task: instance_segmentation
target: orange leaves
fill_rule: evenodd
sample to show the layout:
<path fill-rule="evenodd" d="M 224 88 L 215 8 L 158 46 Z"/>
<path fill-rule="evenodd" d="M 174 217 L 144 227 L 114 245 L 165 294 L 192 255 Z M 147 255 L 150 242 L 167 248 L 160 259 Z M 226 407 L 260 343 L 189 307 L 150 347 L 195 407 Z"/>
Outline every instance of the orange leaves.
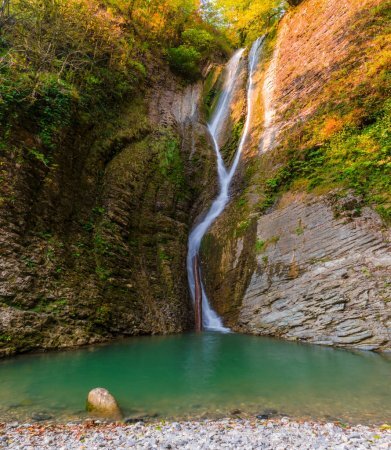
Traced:
<path fill-rule="evenodd" d="M 342 130 L 346 126 L 358 126 L 361 122 L 363 117 L 365 117 L 365 109 L 357 107 L 353 109 L 346 114 L 342 117 L 335 115 L 326 118 L 320 132 L 320 139 L 327 139 L 331 137 Z"/>
<path fill-rule="evenodd" d="M 325 120 L 323 128 L 321 134 L 323 138 L 328 138 L 340 131 L 343 128 L 344 124 L 343 120 L 340 118 L 334 117 L 330 117 Z"/>
<path fill-rule="evenodd" d="M 281 2 L 274 0 L 254 0 L 250 2 L 246 0 L 217 0 L 213 3 L 219 11 L 219 13 L 228 26 L 228 32 L 232 33 L 231 38 L 234 40 L 249 34 L 249 41 L 254 40 L 266 31 L 271 19 L 275 14 Z"/>

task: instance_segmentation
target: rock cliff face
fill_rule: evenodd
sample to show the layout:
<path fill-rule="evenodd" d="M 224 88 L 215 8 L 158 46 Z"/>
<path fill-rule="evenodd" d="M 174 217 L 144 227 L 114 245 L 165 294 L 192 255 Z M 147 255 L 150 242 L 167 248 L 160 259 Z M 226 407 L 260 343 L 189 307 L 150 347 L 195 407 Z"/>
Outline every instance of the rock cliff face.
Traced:
<path fill-rule="evenodd" d="M 65 347 L 107 340 L 115 336 L 180 332 L 193 325 L 185 265 L 189 227 L 215 194 L 215 156 L 208 137 L 202 111 L 212 110 L 219 93 L 221 68 L 210 70 L 206 82 L 185 87 L 160 61 L 150 61 L 153 78 L 128 103 L 95 129 L 87 129 L 82 120 L 67 129 L 49 163 L 39 158 L 42 141 L 26 127 L 20 130 L 8 149 L 0 151 L 0 356 L 36 349 Z M 390 265 L 389 231 L 378 214 L 356 192 L 333 185 L 324 185 L 315 192 L 303 178 L 272 197 L 269 192 L 279 180 L 271 177 L 291 159 L 291 150 L 308 144 L 315 153 L 325 139 L 347 125 L 362 128 L 377 121 L 376 110 L 384 95 L 381 74 L 386 66 L 387 38 L 381 18 L 388 2 L 377 0 L 305 0 L 282 19 L 275 37 L 272 32 L 265 41 L 264 58 L 255 77 L 253 122 L 233 188 L 232 201 L 204 239 L 201 258 L 206 289 L 215 309 L 234 330 L 333 345 L 382 350 L 390 349 L 390 285 L 386 278 Z M 238 80 L 230 117 L 220 138 L 226 164 L 232 159 L 242 132 L 245 113 L 246 63 Z M 376 143 L 369 132 L 356 144 L 376 153 Z M 371 90 L 370 103 L 363 101 L 362 90 Z M 376 51 L 382 51 L 382 58 L 374 62 Z M 385 165 L 386 158 L 370 164 Z M 346 108 L 354 97 L 354 109 Z M 313 133 L 312 123 L 321 129 Z M 331 103 L 333 116 L 327 117 Z"/>
<path fill-rule="evenodd" d="M 327 345 L 350 346 L 363 349 L 381 349 L 389 346 L 389 285 L 388 280 L 391 256 L 388 240 L 391 234 L 385 231 L 378 216 L 370 208 L 363 208 L 360 217 L 354 217 L 354 210 L 359 203 L 355 197 L 347 197 L 338 201 L 329 197 L 313 198 L 304 196 L 283 207 L 261 217 L 257 222 L 256 239 L 261 242 L 256 255 L 256 268 L 252 275 L 237 318 L 236 326 L 242 331 L 260 334 L 270 334 L 290 339 L 297 339 Z"/>
<path fill-rule="evenodd" d="M 270 77 L 266 84 L 268 95 L 266 101 L 272 111 L 266 119 L 266 138 L 269 142 L 265 150 L 275 147 L 282 138 L 283 132 L 288 132 L 297 124 L 305 121 L 325 103 L 331 100 L 327 91 L 329 82 L 338 71 L 345 70 L 345 77 L 356 67 L 365 66 L 365 49 L 373 45 L 373 40 L 364 33 L 373 18 L 375 8 L 381 4 L 383 0 L 346 0 L 335 2 L 320 0 L 306 0 L 297 8 L 291 11 L 283 20 L 279 28 L 274 51 L 266 75 Z M 346 88 L 353 91 L 353 83 Z"/>
<path fill-rule="evenodd" d="M 129 100 L 128 105 L 112 120 L 93 131 L 75 127 L 64 137 L 62 146 L 55 154 L 50 167 L 23 154 L 6 151 L 2 160 L 2 174 L 4 178 L 0 216 L 1 235 L 0 300 L 0 356 L 23 351 L 80 345 L 109 339 L 114 336 L 125 335 L 181 332 L 192 325 L 185 268 L 188 228 L 192 221 L 191 210 L 214 175 L 214 157 L 202 120 L 198 113 L 202 85 L 184 87 L 158 62 L 151 85 L 137 97 Z M 21 129 L 19 139 L 26 143 L 35 138 Z"/>
<path fill-rule="evenodd" d="M 350 76 L 345 99 L 339 105 L 342 111 L 356 83 L 366 83 L 365 67 L 370 64 L 367 53 L 375 44 L 370 32 L 380 0 L 331 2 L 324 0 L 306 0 L 284 17 L 279 26 L 276 38 L 269 42 L 258 78 L 259 84 L 254 93 L 258 98 L 252 135 L 247 144 L 240 173 L 236 180 L 231 203 L 206 236 L 202 248 L 202 266 L 208 295 L 217 311 L 233 330 L 329 345 L 376 350 L 391 350 L 391 289 L 388 279 L 391 264 L 390 231 L 376 212 L 365 204 L 360 196 L 349 190 L 330 185 L 311 193 L 298 182 L 282 195 L 267 197 L 277 178 L 270 178 L 289 160 L 292 147 L 305 141 L 309 132 L 305 127 L 312 120 L 323 121 L 324 106 L 334 100 L 331 96 L 335 85 Z M 351 75 L 356 70 L 362 71 L 360 80 Z M 317 148 L 322 144 L 312 140 L 311 147 Z"/>

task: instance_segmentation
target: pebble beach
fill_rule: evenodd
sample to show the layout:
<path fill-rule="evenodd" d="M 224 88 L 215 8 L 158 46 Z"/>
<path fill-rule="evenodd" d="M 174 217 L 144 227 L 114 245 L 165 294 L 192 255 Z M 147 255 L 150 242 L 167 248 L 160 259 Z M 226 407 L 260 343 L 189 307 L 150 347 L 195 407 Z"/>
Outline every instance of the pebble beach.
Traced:
<path fill-rule="evenodd" d="M 179 449 L 183 450 L 258 449 L 288 450 L 293 449 L 345 450 L 356 449 L 391 449 L 391 426 L 385 425 L 376 427 L 359 425 L 349 427 L 343 424 L 302 421 L 281 418 L 270 420 L 229 419 L 173 422 L 156 422 L 148 423 L 138 422 L 133 424 L 111 423 L 103 423 L 93 420 L 80 423 L 71 423 L 63 425 L 52 423 L 24 424 L 16 423 L 0 424 L 0 449 L 41 450 L 53 449 L 60 450 L 81 450 L 108 449 L 112 450 L 129 449 Z"/>

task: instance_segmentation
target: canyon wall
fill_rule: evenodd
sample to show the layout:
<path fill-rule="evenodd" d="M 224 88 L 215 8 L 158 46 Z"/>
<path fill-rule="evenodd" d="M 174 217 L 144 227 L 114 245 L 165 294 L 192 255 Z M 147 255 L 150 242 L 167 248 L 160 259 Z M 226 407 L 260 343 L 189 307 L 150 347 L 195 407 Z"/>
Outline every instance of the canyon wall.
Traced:
<path fill-rule="evenodd" d="M 104 341 L 117 336 L 181 332 L 192 326 L 191 303 L 188 294 L 185 264 L 189 226 L 192 222 L 191 209 L 203 208 L 200 194 L 207 188 L 213 195 L 215 170 L 214 156 L 200 112 L 202 84 L 187 85 L 173 76 L 161 62 L 155 61 L 151 71 L 154 75 L 149 86 L 127 102 L 117 115 L 98 129 L 92 130 L 74 126 L 64 138 L 60 149 L 56 149 L 51 166 L 7 149 L 2 158 L 2 201 L 0 211 L 1 236 L 0 299 L 0 356 L 36 349 L 58 348 Z M 21 140 L 39 145 L 27 131 L 19 130 Z"/>
<path fill-rule="evenodd" d="M 391 265 L 390 233 L 386 218 L 379 215 L 389 203 L 389 193 L 382 185 L 386 175 L 369 187 L 359 188 L 348 178 L 355 165 L 353 160 L 344 166 L 336 158 L 335 167 L 327 152 L 338 139 L 343 152 L 346 133 L 357 134 L 376 123 L 377 108 L 384 104 L 383 52 L 389 51 L 384 23 L 386 16 L 387 2 L 374 0 L 333 2 L 326 0 L 306 0 L 282 18 L 277 31 L 268 37 L 254 95 L 257 99 L 254 123 L 232 194 L 232 201 L 205 238 L 202 247 L 202 264 L 207 292 L 215 308 L 229 327 L 236 331 L 322 344 L 376 350 L 391 350 L 391 291 L 388 278 Z M 368 152 L 383 151 L 381 146 L 371 143 Z M 361 137 L 352 148 L 351 153 L 362 147 Z M 376 206 L 376 201 L 381 195 L 382 206 Z M 330 161 L 330 167 L 325 170 L 324 161 Z M 369 195 L 371 188 L 379 197 Z M 341 169 L 341 176 L 332 178 Z M 365 168 L 360 179 L 365 180 Z M 384 163 L 379 156 L 379 167 Z M 317 155 L 313 164 L 312 155 Z"/>
<path fill-rule="evenodd" d="M 390 285 L 387 277 L 390 267 L 389 227 L 385 213 L 391 202 L 384 168 L 389 160 L 377 136 L 386 139 L 386 122 L 381 113 L 388 92 L 386 70 L 389 65 L 388 0 L 344 0 L 336 3 L 328 0 L 305 0 L 288 12 L 277 27 L 270 29 L 263 46 L 263 57 L 254 80 L 254 116 L 232 190 L 232 200 L 203 241 L 201 259 L 206 289 L 215 309 L 233 330 L 326 344 L 377 350 L 390 349 Z M 83 120 L 66 128 L 48 163 L 43 157 L 41 138 L 33 133 L 27 122 L 17 130 L 8 148 L 0 148 L 0 356 L 36 349 L 67 347 L 109 340 L 116 336 L 180 332 L 192 327 L 192 309 L 188 291 L 185 262 L 189 229 L 216 194 L 215 158 L 203 117 L 212 112 L 221 88 L 221 66 L 210 64 L 204 83 L 187 84 L 171 74 L 163 61 L 150 59 L 148 73 L 153 74 L 146 84 L 96 128 L 87 127 Z M 244 60 L 229 119 L 220 139 L 225 162 L 229 165 L 237 148 L 245 119 L 246 64 Z M 362 152 L 362 160 L 351 157 Z M 339 152 L 327 154 L 334 146 Z"/>

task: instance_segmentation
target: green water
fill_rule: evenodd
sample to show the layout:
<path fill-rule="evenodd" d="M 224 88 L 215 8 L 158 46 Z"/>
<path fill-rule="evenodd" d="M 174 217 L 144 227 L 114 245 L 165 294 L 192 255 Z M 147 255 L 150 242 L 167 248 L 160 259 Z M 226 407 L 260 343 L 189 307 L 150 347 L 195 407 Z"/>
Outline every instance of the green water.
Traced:
<path fill-rule="evenodd" d="M 150 337 L 134 338 L 115 344 L 65 352 L 21 356 L 0 362 L 0 420 L 31 420 L 32 413 L 43 412 L 59 420 L 82 417 L 87 393 L 93 387 L 106 387 L 115 395 L 127 415 L 147 414 L 167 418 L 223 416 L 238 408 L 243 415 L 258 414 L 270 408 L 291 416 L 324 419 L 336 418 L 346 422 L 383 423 L 390 420 L 391 394 L 390 384 L 391 364 L 389 357 L 363 352 L 351 352 L 316 346 L 285 342 L 273 339 L 233 334 L 204 333 L 162 337 Z"/>

